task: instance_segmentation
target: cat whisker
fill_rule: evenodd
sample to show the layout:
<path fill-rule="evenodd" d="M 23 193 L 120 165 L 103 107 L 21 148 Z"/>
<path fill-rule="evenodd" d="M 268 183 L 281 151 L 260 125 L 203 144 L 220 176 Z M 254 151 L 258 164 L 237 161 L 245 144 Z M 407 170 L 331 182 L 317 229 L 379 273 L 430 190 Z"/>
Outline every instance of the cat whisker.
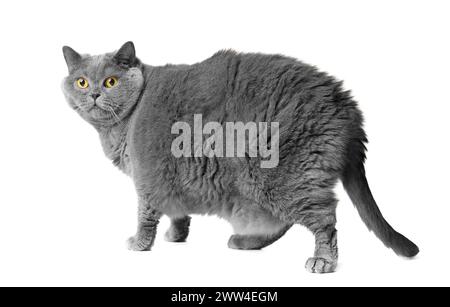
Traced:
<path fill-rule="evenodd" d="M 120 104 L 116 103 L 113 99 L 111 99 L 108 101 L 108 105 L 109 105 L 116 108 L 120 107 Z"/>
<path fill-rule="evenodd" d="M 109 110 L 110 113 L 112 114 L 118 124 L 120 122 L 120 118 L 118 116 L 115 112 L 113 108 L 111 106 L 107 106 Z"/>

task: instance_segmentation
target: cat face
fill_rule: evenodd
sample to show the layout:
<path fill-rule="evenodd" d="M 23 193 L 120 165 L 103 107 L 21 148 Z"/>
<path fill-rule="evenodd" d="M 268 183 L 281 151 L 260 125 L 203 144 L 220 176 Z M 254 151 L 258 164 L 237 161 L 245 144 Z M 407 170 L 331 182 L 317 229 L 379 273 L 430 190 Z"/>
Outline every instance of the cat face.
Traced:
<path fill-rule="evenodd" d="M 75 110 L 86 120 L 95 126 L 110 126 L 120 121 L 129 114 L 135 105 L 143 89 L 144 79 L 139 61 L 135 56 L 135 50 L 132 42 L 127 42 L 116 52 L 97 56 L 81 55 L 68 46 L 63 47 L 64 56 L 69 70 L 69 74 L 63 81 L 63 91 L 70 106 Z"/>

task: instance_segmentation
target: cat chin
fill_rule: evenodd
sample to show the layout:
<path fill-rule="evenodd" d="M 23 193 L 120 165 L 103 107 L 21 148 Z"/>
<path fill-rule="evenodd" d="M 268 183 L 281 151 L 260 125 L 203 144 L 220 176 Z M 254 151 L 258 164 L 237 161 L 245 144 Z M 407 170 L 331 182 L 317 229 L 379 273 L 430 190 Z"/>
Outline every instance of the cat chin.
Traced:
<path fill-rule="evenodd" d="M 117 123 L 117 119 L 114 118 L 112 114 L 108 112 L 97 107 L 93 107 L 87 110 L 79 110 L 78 112 L 81 117 L 86 121 L 92 125 L 97 127 L 98 126 L 108 126 Z"/>
<path fill-rule="evenodd" d="M 101 118 L 112 114 L 105 109 L 95 105 L 87 111 L 91 116 L 97 118 Z"/>
<path fill-rule="evenodd" d="M 90 119 L 84 118 L 86 121 L 96 128 L 106 128 L 114 126 L 118 122 L 113 119 L 100 119 L 88 118 Z"/>

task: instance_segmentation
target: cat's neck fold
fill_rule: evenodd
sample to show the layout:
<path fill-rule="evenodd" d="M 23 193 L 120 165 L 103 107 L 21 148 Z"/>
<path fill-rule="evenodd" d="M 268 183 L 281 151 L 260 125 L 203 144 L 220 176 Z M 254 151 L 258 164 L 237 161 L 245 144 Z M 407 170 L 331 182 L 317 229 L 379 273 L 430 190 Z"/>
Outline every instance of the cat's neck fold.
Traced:
<path fill-rule="evenodd" d="M 101 142 L 103 150 L 106 156 L 117 166 L 122 170 L 127 173 L 126 158 L 127 140 L 126 142 L 130 118 L 128 117 L 117 124 L 113 126 L 105 128 L 98 129 Z"/>

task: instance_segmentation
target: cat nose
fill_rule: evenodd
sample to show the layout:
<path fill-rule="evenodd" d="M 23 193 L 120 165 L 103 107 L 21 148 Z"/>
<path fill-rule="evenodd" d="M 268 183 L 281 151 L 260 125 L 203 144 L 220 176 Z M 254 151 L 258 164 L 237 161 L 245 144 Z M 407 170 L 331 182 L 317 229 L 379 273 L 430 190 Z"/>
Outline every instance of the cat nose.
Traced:
<path fill-rule="evenodd" d="M 93 93 L 95 94 L 91 94 L 91 96 L 94 100 L 94 101 L 101 95 L 98 93 Z"/>

